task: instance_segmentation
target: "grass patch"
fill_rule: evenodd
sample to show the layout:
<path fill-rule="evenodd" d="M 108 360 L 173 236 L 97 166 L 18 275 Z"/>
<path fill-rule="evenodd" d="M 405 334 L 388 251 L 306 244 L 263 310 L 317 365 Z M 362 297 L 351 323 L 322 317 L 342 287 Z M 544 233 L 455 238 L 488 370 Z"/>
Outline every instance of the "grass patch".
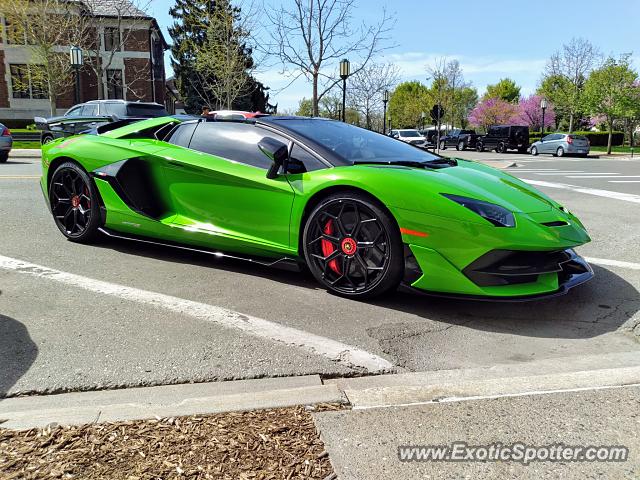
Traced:
<path fill-rule="evenodd" d="M 612 153 L 631 153 L 631 148 L 628 146 L 612 146 Z M 589 149 L 593 152 L 606 152 L 608 147 L 604 146 L 593 146 Z M 634 154 L 640 154 L 640 146 L 634 146 Z"/>
<path fill-rule="evenodd" d="M 36 149 L 40 150 L 41 146 L 40 142 L 38 141 L 14 141 L 13 144 L 12 148 L 15 149 Z"/>

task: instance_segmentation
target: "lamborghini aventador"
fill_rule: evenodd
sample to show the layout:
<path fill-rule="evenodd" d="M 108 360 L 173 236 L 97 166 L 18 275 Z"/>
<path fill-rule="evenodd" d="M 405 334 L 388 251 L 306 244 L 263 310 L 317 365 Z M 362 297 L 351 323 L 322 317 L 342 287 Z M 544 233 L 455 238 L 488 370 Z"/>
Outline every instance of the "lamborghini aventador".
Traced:
<path fill-rule="evenodd" d="M 564 207 L 510 174 L 473 161 L 445 158 L 389 137 L 340 122 L 316 118 L 266 116 L 260 118 L 226 121 L 164 117 L 127 124 L 112 123 L 97 129 L 96 134 L 59 139 L 43 147 L 41 186 L 57 227 L 70 241 L 89 242 L 102 235 L 234 257 L 268 265 L 305 266 L 327 290 L 350 298 L 368 298 L 394 290 L 402 283 L 424 292 L 473 298 L 523 300 L 561 294 L 594 276 L 591 268 L 573 249 L 591 240 L 580 221 Z"/>

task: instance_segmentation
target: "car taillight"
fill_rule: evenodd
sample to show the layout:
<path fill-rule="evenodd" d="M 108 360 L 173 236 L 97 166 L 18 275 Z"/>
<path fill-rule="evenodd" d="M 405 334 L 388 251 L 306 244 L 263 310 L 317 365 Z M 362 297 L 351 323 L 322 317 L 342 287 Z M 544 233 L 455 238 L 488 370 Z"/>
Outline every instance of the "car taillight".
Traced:
<path fill-rule="evenodd" d="M 11 131 L 7 128 L 5 128 L 2 134 L 2 136 L 11 136 Z"/>
<path fill-rule="evenodd" d="M 567 143 L 569 144 L 573 144 L 573 137 L 571 136 L 567 136 Z"/>

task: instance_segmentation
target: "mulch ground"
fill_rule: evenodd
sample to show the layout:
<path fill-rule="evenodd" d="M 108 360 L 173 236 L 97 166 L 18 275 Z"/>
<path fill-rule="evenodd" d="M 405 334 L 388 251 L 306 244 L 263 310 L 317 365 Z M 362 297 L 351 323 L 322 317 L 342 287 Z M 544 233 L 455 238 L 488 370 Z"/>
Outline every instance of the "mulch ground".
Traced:
<path fill-rule="evenodd" d="M 89 479 L 93 480 L 208 479 L 259 480 L 276 479 L 334 479 L 333 471 L 310 414 L 302 407 L 282 409 L 100 424 L 69 427 L 56 426 L 17 432 L 0 428 L 0 479 Z"/>

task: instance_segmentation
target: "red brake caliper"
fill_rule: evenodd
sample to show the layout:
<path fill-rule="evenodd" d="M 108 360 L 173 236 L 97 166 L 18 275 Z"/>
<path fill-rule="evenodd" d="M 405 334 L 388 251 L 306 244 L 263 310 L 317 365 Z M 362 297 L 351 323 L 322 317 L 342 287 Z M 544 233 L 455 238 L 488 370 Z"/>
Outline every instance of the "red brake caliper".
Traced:
<path fill-rule="evenodd" d="M 328 240 L 322 238 L 321 243 L 322 254 L 326 257 L 332 254 L 335 250 L 335 246 Z M 328 263 L 329 268 L 337 274 L 341 276 L 341 271 L 336 258 Z M 325 225 L 323 232 L 327 235 L 332 235 L 334 231 L 333 220 L 329 219 Z"/>

